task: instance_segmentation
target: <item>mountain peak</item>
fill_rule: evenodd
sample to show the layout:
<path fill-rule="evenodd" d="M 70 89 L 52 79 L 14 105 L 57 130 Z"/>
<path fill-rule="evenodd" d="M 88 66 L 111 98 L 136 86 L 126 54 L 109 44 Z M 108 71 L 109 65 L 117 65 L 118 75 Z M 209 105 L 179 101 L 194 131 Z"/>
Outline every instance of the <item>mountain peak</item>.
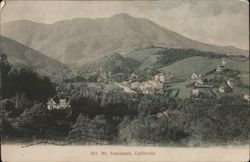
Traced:
<path fill-rule="evenodd" d="M 125 13 L 120 13 L 108 18 L 99 18 L 95 19 L 83 18 L 76 18 L 68 20 L 62 20 L 61 23 L 56 23 L 47 25 L 41 24 L 38 25 L 27 22 L 21 22 L 16 21 L 15 24 L 3 24 L 1 32 L 2 35 L 17 41 L 28 47 L 32 48 L 46 55 L 59 60 L 64 63 L 71 64 L 77 64 L 79 65 L 88 60 L 94 60 L 102 56 L 117 52 L 124 53 L 137 49 L 152 46 L 159 46 L 167 48 L 174 48 L 195 49 L 203 51 L 209 51 L 219 53 L 241 54 L 248 55 L 249 52 L 234 48 L 214 46 L 195 41 L 180 35 L 159 25 L 148 19 L 135 17 Z"/>

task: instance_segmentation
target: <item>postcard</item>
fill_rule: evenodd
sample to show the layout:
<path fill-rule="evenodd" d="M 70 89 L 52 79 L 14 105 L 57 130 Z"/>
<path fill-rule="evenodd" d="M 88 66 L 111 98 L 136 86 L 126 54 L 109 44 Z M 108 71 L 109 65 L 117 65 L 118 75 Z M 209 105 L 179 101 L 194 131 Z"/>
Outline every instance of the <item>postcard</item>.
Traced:
<path fill-rule="evenodd" d="M 1 110 L 1 157 L 4 162 L 105 162 L 119 161 L 124 162 L 198 162 L 202 161 L 235 162 L 245 162 L 249 160 L 249 102 L 249 2 L 244 0 L 173 0 L 111 1 L 107 0 L 99 1 L 25 1 L 6 0 L 1 2 L 0 58 L 1 74 L 1 96 L 0 100 Z"/>

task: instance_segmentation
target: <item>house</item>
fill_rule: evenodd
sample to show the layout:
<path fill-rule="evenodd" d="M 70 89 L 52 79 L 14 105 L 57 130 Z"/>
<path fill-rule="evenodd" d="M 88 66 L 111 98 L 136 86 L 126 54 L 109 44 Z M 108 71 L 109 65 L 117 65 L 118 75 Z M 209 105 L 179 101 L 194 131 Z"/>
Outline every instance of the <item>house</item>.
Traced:
<path fill-rule="evenodd" d="M 181 118 L 179 117 L 183 116 L 183 112 L 179 110 L 170 110 L 168 109 L 162 112 L 158 112 L 155 116 L 158 118 L 166 117 L 167 118 Z"/>
<path fill-rule="evenodd" d="M 234 86 L 234 84 L 232 80 L 232 79 L 228 79 L 227 81 L 227 85 L 231 88 L 235 87 Z"/>
<path fill-rule="evenodd" d="M 192 95 L 197 97 L 198 96 L 200 92 L 198 88 L 194 88 L 193 90 L 192 88 Z"/>
<path fill-rule="evenodd" d="M 250 96 L 246 94 L 242 97 L 249 102 L 250 102 Z"/>
<path fill-rule="evenodd" d="M 149 83 L 156 89 L 163 89 L 163 83 L 162 83 L 159 81 L 153 80 L 149 80 L 148 83 Z"/>
<path fill-rule="evenodd" d="M 0 60 L 3 61 L 7 60 L 7 56 L 6 55 L 1 53 L 0 56 Z"/>
<path fill-rule="evenodd" d="M 137 75 L 134 73 L 132 73 L 131 76 L 131 80 L 134 81 L 138 81 L 139 79 L 138 75 Z"/>
<path fill-rule="evenodd" d="M 139 85 L 139 89 L 142 90 L 147 88 L 151 88 L 153 86 L 148 82 L 143 82 Z"/>
<path fill-rule="evenodd" d="M 151 84 L 145 82 L 141 84 L 140 85 L 139 87 L 141 91 L 143 94 L 153 94 L 155 89 L 153 88 Z"/>
<path fill-rule="evenodd" d="M 225 64 L 226 64 L 225 60 L 222 60 L 222 64 L 218 66 L 217 65 L 216 72 L 220 73 L 221 72 L 225 69 Z"/>
<path fill-rule="evenodd" d="M 203 85 L 203 83 L 204 83 L 202 79 L 197 79 L 195 82 L 195 86 Z"/>
<path fill-rule="evenodd" d="M 198 75 L 196 73 L 192 73 L 191 78 L 191 79 L 195 81 L 196 79 L 197 81 Z"/>
<path fill-rule="evenodd" d="M 225 93 L 225 86 L 221 85 L 218 90 L 219 90 L 220 93 Z"/>
<path fill-rule="evenodd" d="M 219 73 L 223 71 L 224 70 L 224 66 L 219 65 L 218 67 L 217 65 L 216 72 L 218 72 Z"/>
<path fill-rule="evenodd" d="M 125 86 L 123 86 L 123 88 L 124 92 L 129 93 L 136 93 L 136 92 Z"/>
<path fill-rule="evenodd" d="M 50 110 L 60 110 L 72 107 L 70 105 L 70 97 L 66 96 L 63 94 L 60 95 L 54 96 L 54 97 L 48 100 L 47 105 L 47 109 Z"/>
<path fill-rule="evenodd" d="M 202 85 L 203 85 L 203 81 L 202 76 L 203 75 L 199 74 L 197 79 L 196 82 L 197 84 Z"/>
<path fill-rule="evenodd" d="M 165 114 L 162 112 L 158 112 L 156 115 L 157 118 L 160 118 L 165 117 Z"/>
<path fill-rule="evenodd" d="M 198 74 L 194 73 L 191 75 L 191 79 L 195 81 L 195 86 L 203 85 L 203 80 L 201 74 L 197 75 Z"/>
<path fill-rule="evenodd" d="M 108 71 L 108 76 L 111 77 L 112 75 L 110 71 Z"/>
<path fill-rule="evenodd" d="M 140 82 L 134 82 L 131 84 L 131 88 L 134 89 L 138 89 L 140 86 Z"/>
<path fill-rule="evenodd" d="M 123 86 L 127 86 L 128 87 L 129 86 L 129 82 L 125 81 L 121 82 L 122 87 Z"/>
<path fill-rule="evenodd" d="M 150 80 L 146 82 L 144 82 L 141 84 L 140 85 L 140 90 L 143 92 L 141 93 L 148 94 L 161 93 L 159 94 L 163 93 L 163 83 L 162 83 L 159 81 L 154 80 Z"/>
<path fill-rule="evenodd" d="M 151 87 L 146 87 L 142 89 L 142 93 L 145 94 L 154 94 L 155 93 L 155 89 Z"/>
<path fill-rule="evenodd" d="M 222 66 L 225 66 L 226 63 L 224 59 L 222 61 Z"/>
<path fill-rule="evenodd" d="M 166 74 L 162 72 L 157 74 L 156 74 L 154 78 L 155 81 L 166 82 L 167 80 L 172 78 L 172 75 L 170 73 Z"/>

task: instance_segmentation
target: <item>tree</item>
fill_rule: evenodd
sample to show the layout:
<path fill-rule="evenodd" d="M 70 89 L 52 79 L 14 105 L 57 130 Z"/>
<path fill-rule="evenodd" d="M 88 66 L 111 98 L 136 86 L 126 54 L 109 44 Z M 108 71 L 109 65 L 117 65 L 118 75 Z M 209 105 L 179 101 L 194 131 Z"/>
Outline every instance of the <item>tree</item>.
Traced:
<path fill-rule="evenodd" d="M 23 95 L 23 92 L 29 99 L 34 100 L 45 101 L 50 97 L 51 97 L 56 94 L 56 92 L 55 88 L 48 77 L 45 77 L 41 78 L 38 74 L 27 68 L 22 68 L 20 69 L 14 69 L 10 72 L 9 73 L 7 77 L 6 90 L 4 97 L 11 97 L 15 96 L 18 97 Z"/>
<path fill-rule="evenodd" d="M 7 77 L 8 79 L 8 74 L 11 69 L 11 67 L 7 59 L 7 56 L 5 54 L 1 53 L 0 54 L 0 92 L 1 92 L 0 96 L 3 97 L 7 95 L 8 91 L 7 89 L 8 89 L 8 81 Z"/>

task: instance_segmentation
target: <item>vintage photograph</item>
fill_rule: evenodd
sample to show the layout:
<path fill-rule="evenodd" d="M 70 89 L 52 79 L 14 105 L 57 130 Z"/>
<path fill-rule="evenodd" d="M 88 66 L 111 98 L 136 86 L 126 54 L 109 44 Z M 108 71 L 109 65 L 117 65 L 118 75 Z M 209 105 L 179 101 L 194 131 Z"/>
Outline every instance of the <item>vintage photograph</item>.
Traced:
<path fill-rule="evenodd" d="M 181 148 L 242 147 L 249 153 L 249 102 L 249 2 L 242 0 L 185 0 L 131 1 L 7 1 L 1 4 L 0 52 L 1 128 L 1 146 L 20 146 L 26 148 L 51 145 L 61 148 L 72 146 L 80 147 L 85 146 L 114 146 L 130 148 L 136 151 L 119 153 L 119 149 L 106 152 L 110 156 L 134 156 L 141 155 L 145 159 L 149 156 L 157 157 L 157 152 L 150 150 L 142 152 L 134 149 L 141 147 L 165 149 L 175 147 Z M 89 156 L 99 155 L 100 151 L 91 151 Z"/>

